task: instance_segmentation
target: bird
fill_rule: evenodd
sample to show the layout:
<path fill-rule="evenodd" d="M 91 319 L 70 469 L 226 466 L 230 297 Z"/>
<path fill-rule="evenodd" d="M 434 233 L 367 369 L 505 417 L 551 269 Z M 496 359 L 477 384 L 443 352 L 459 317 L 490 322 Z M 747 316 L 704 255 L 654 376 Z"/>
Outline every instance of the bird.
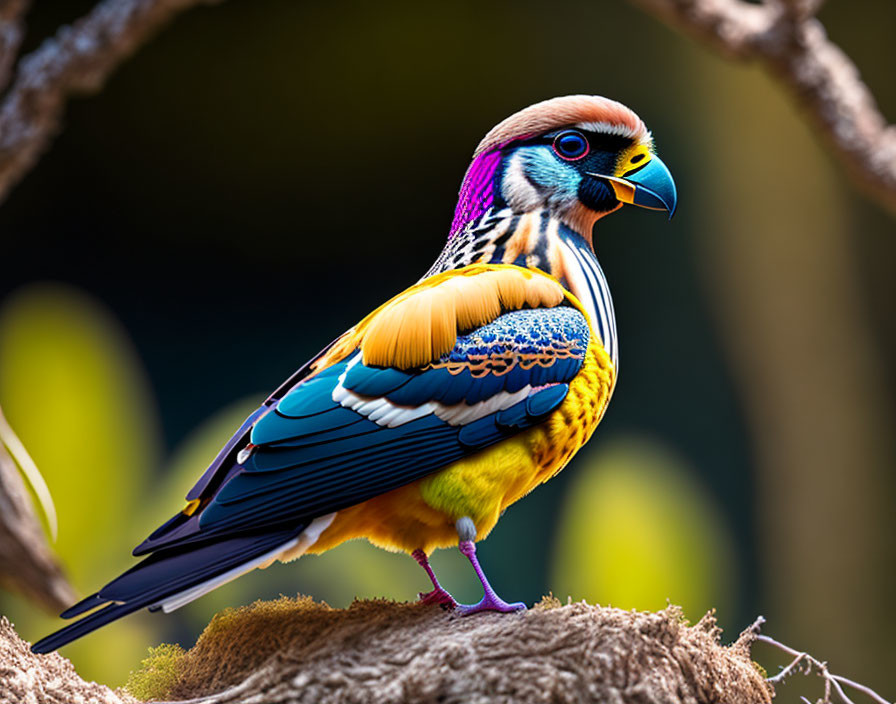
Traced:
<path fill-rule="evenodd" d="M 185 507 L 148 536 L 132 553 L 143 560 L 60 615 L 64 618 L 82 617 L 34 644 L 33 652 L 47 653 L 139 609 L 170 612 L 253 569 L 330 549 L 350 539 L 363 538 L 381 548 L 409 553 L 424 569 L 433 587 L 419 598 L 466 616 L 486 611 L 508 613 L 525 609 L 525 603 L 504 601 L 492 588 L 477 556 L 476 545 L 487 537 L 506 508 L 558 473 L 592 436 L 613 394 L 618 372 L 617 327 L 608 283 L 593 249 L 597 221 L 628 204 L 673 215 L 678 195 L 670 171 L 656 153 L 653 136 L 637 113 L 617 101 L 595 95 L 566 95 L 534 103 L 498 123 L 479 144 L 464 177 L 445 245 L 427 274 L 339 336 L 294 373 L 245 420 L 187 494 Z M 442 587 L 428 560 L 434 549 L 456 546 L 469 562 L 484 591 L 478 604 L 461 605 Z"/>

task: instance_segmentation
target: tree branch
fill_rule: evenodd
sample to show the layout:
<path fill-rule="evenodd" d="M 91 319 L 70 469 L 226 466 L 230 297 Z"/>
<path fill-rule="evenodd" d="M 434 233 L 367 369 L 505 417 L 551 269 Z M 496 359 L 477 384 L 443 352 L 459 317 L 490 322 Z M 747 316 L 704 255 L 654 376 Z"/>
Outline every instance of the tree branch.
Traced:
<path fill-rule="evenodd" d="M 14 81 L 0 105 L 0 203 L 10 189 L 36 162 L 58 130 L 66 99 L 71 96 L 97 91 L 113 70 L 166 22 L 179 12 L 201 3 L 212 3 L 218 0 L 103 0 L 87 15 L 70 26 L 61 27 L 54 37 L 45 41 L 39 48 L 19 61 Z M 0 8 L 0 80 L 3 76 L 3 66 L 8 67 L 21 39 L 21 15 L 26 4 L 21 0 L 7 0 Z"/>
<path fill-rule="evenodd" d="M 691 35 L 732 58 L 757 60 L 786 86 L 860 187 L 890 210 L 896 212 L 896 126 L 890 125 L 881 113 L 871 92 L 861 79 L 857 67 L 845 53 L 827 38 L 823 25 L 814 15 L 821 4 L 819 0 L 768 0 L 758 5 L 739 0 L 633 0 L 638 4 Z"/>
<path fill-rule="evenodd" d="M 29 3 L 25 0 L 0 0 L 0 92 L 8 85 L 10 73 L 24 35 L 24 27 L 23 18 Z"/>

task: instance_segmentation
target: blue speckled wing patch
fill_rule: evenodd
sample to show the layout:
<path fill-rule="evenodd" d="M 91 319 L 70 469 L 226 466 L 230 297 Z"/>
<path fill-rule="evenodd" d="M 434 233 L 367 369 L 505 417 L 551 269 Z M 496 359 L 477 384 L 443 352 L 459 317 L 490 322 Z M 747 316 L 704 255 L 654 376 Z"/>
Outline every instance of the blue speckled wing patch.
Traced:
<path fill-rule="evenodd" d="M 589 339 L 589 329 L 585 317 L 575 308 L 562 306 L 557 308 L 525 310 L 506 313 L 492 322 L 458 338 L 453 350 L 422 370 L 405 372 L 393 369 L 356 365 L 346 374 L 345 387 L 361 395 L 386 397 L 395 404 L 414 406 L 433 400 L 448 405 L 464 402 L 472 404 L 482 401 L 501 391 L 513 393 L 529 385 L 533 387 L 570 381 L 582 366 Z"/>

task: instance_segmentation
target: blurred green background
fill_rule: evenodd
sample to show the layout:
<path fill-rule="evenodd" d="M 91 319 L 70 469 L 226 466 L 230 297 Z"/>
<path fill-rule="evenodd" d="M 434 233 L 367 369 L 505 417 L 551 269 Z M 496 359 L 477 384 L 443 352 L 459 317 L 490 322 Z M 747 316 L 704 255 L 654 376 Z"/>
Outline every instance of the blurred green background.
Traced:
<path fill-rule="evenodd" d="M 425 272 L 441 248 L 468 158 L 478 140 L 496 121 L 533 101 L 575 92 L 604 94 L 629 104 L 645 119 L 678 183 L 681 207 L 673 222 L 630 208 L 600 223 L 595 247 L 613 289 L 622 347 L 620 385 L 596 437 L 561 475 L 510 509 L 479 553 L 499 594 L 532 603 L 545 593 L 628 608 L 655 609 L 677 602 L 693 622 L 714 606 L 730 641 L 761 612 L 771 634 L 894 697 L 896 558 L 893 523 L 896 488 L 896 296 L 894 219 L 857 193 L 772 80 L 753 67 L 729 64 L 627 4 L 598 2 L 315 4 L 281 0 L 229 0 L 185 13 L 119 70 L 100 95 L 69 104 L 62 134 L 0 210 L 0 405 L 48 480 L 59 514 L 58 550 L 78 591 L 88 593 L 132 564 L 130 549 L 181 505 L 182 496 L 228 436 L 260 399 L 325 343 Z M 341 607 L 358 595 L 410 599 L 428 583 L 414 561 L 355 542 L 323 555 L 253 573 L 168 616 L 137 614 L 62 650 L 84 675 L 116 686 L 160 640 L 189 645 L 217 609 L 299 591 Z M 821 14 L 830 34 L 854 58 L 887 114 L 895 116 L 896 4 L 828 2 Z M 26 49 L 91 6 L 91 2 L 35 2 Z M 60 623 L 17 596 L 0 592 L 0 608 L 32 642 Z M 464 601 L 478 598 L 475 581 L 461 555 L 443 550 L 433 561 L 446 586 Z M 780 700 L 797 701 L 795 685 Z"/>

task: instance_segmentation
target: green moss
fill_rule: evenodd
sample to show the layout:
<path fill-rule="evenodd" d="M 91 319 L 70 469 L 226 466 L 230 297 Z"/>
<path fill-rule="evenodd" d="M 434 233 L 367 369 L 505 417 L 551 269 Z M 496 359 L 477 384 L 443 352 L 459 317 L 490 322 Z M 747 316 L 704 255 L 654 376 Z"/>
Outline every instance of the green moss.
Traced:
<path fill-rule="evenodd" d="M 768 673 L 766 669 L 756 661 L 751 661 L 755 669 L 759 672 L 763 679 L 768 679 Z"/>
<path fill-rule="evenodd" d="M 535 608 L 543 610 L 548 610 L 562 607 L 563 606 L 562 602 L 553 595 L 553 593 L 549 593 L 548 595 L 543 596 L 541 600 L 535 605 Z"/>
<path fill-rule="evenodd" d="M 166 698 L 178 680 L 183 669 L 183 657 L 185 653 L 184 649 L 176 644 L 162 644 L 149 650 L 149 656 L 142 661 L 140 669 L 130 673 L 125 689 L 132 695 L 140 700 L 159 699 Z"/>

